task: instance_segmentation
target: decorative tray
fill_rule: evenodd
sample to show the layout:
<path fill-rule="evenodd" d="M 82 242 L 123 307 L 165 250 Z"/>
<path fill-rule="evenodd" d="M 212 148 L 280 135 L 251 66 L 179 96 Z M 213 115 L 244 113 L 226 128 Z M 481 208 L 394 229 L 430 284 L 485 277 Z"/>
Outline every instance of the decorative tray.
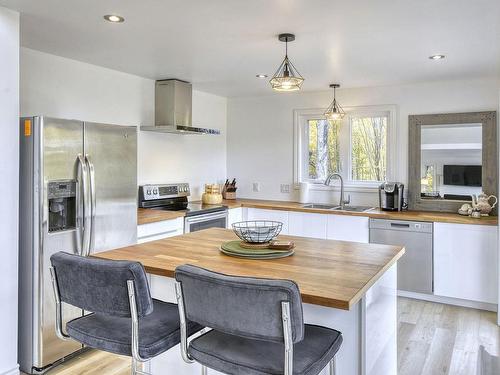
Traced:
<path fill-rule="evenodd" d="M 220 251 L 226 255 L 231 256 L 249 259 L 274 259 L 286 257 L 291 256 L 294 252 L 293 248 L 285 250 L 274 249 L 266 248 L 268 247 L 250 248 L 241 246 L 241 241 L 235 240 L 236 241 L 231 241 L 221 244 Z"/>

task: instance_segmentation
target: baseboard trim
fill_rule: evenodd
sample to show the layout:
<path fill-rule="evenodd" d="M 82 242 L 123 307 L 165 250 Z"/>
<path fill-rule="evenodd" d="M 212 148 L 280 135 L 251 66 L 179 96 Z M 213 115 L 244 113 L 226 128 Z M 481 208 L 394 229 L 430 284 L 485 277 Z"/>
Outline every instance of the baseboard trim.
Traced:
<path fill-rule="evenodd" d="M 460 299 L 448 297 L 432 295 L 425 294 L 405 291 L 398 290 L 398 296 L 416 299 L 439 303 L 452 305 L 477 309 L 482 310 L 497 312 L 498 308 L 498 304 L 493 304 L 481 302 Z"/>
<path fill-rule="evenodd" d="M 18 375 L 20 374 L 19 365 L 16 365 L 15 367 L 11 369 L 4 372 L 1 372 L 0 375 Z"/>

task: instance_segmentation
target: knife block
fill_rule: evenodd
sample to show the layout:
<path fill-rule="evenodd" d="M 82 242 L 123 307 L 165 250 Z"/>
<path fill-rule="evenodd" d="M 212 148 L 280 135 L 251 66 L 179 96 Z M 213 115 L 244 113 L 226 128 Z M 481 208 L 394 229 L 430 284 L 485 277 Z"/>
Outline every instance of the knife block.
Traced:
<path fill-rule="evenodd" d="M 222 195 L 224 199 L 229 200 L 235 200 L 236 198 L 236 192 L 230 192 L 223 190 Z"/>

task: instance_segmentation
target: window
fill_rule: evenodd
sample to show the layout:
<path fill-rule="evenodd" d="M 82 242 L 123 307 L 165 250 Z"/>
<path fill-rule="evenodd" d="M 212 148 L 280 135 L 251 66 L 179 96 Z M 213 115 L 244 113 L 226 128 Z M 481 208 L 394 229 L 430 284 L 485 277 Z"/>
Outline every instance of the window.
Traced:
<path fill-rule="evenodd" d="M 343 120 L 335 122 L 324 119 L 321 110 L 295 110 L 295 183 L 304 182 L 323 183 L 328 175 L 336 172 L 343 176 L 346 186 L 375 187 L 381 182 L 394 178 L 395 163 L 391 160 L 390 155 L 395 155 L 395 133 L 394 129 L 395 109 L 393 105 L 361 108 L 350 108 L 346 110 L 347 114 Z"/>

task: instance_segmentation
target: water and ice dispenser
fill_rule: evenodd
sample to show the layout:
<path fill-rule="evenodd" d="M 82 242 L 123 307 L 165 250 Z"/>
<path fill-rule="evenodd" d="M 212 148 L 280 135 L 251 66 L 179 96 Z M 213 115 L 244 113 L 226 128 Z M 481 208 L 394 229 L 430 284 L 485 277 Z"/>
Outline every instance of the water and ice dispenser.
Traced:
<path fill-rule="evenodd" d="M 76 228 L 77 218 L 76 195 L 76 190 L 77 184 L 75 180 L 60 180 L 56 181 L 50 181 L 48 184 L 48 209 L 49 213 L 48 218 L 48 226 L 49 232 L 55 232 L 74 229 Z"/>

